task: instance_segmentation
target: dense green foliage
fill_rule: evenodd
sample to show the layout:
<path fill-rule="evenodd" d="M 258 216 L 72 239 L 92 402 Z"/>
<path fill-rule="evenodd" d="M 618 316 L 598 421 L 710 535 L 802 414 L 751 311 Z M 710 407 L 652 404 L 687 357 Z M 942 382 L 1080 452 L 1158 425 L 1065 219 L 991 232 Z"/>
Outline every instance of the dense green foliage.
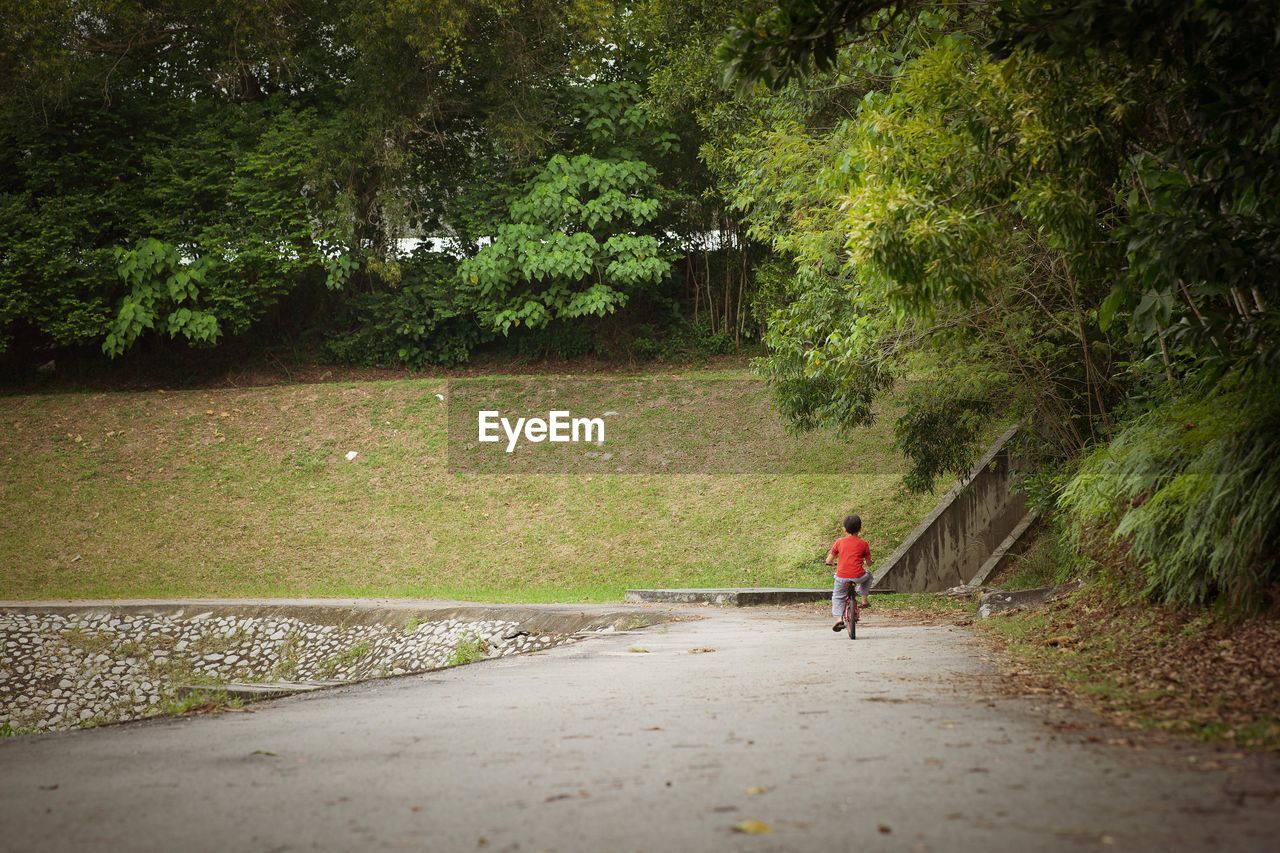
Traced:
<path fill-rule="evenodd" d="M 1111 441 L 1092 450 L 1064 488 L 1063 504 L 1070 512 L 1080 549 L 1088 553 L 1090 536 L 1098 529 L 1112 529 L 1131 546 L 1133 557 L 1150 569 L 1145 578 L 1148 591 L 1168 601 L 1204 603 L 1224 594 L 1235 607 L 1262 600 L 1275 575 L 1261 570 L 1273 564 L 1280 539 L 1275 523 L 1280 511 L 1280 387 L 1226 381 L 1215 388 L 1195 387 L 1125 423 Z"/>
<path fill-rule="evenodd" d="M 396 288 L 357 294 L 347 302 L 345 321 L 332 334 L 328 343 L 329 354 L 342 362 L 367 366 L 403 364 L 416 369 L 431 365 L 460 365 L 468 360 L 474 347 L 492 339 L 492 334 L 480 324 L 470 300 L 459 286 L 455 260 L 441 253 L 420 249 L 399 263 L 400 279 Z"/>
<path fill-rule="evenodd" d="M 770 325 L 767 370 L 777 378 L 781 401 L 803 427 L 857 425 L 869 416 L 874 376 L 915 374 L 926 379 L 897 426 L 898 444 L 914 458 L 913 486 L 965 470 L 990 419 L 1014 416 L 1025 422 L 1024 448 L 1042 472 L 1027 484 L 1038 501 L 1067 511 L 1080 547 L 1110 539 L 1123 544 L 1119 559 L 1136 563 L 1150 592 L 1173 601 L 1259 606 L 1280 575 L 1274 435 L 1278 357 L 1275 264 L 1280 245 L 1280 60 L 1274 43 L 1280 12 L 1266 4 L 1179 2 L 1175 0 L 996 2 L 947 9 L 914 2 L 783 2 L 747 10 L 719 47 L 727 71 L 745 90 L 753 80 L 772 86 L 760 123 L 739 139 L 733 198 L 758 236 L 795 261 L 797 295 Z"/>
<path fill-rule="evenodd" d="M 122 301 L 113 326 L 102 346 L 109 355 L 118 355 L 131 345 L 145 329 L 155 329 L 164 307 L 173 308 L 161 322 L 161 328 L 172 336 L 183 335 L 191 341 L 209 344 L 215 343 L 221 331 L 216 316 L 199 307 L 201 288 L 206 284 L 207 257 L 201 257 L 185 265 L 176 247 L 148 237 L 131 250 L 117 250 L 119 276 L 132 288 Z"/>
<path fill-rule="evenodd" d="M 318 339 L 325 355 L 356 364 L 461 365 L 477 347 L 506 345 L 509 355 L 569 358 L 593 352 L 647 358 L 729 351 L 758 336 L 768 351 L 757 363 L 793 426 L 849 433 L 870 423 L 886 390 L 908 380 L 893 435 L 911 462 L 905 482 L 917 491 L 966 472 L 982 443 L 1001 423 L 1020 421 L 1029 495 L 1045 509 L 1059 508 L 1081 551 L 1098 542 L 1138 570 L 1149 593 L 1176 601 L 1258 606 L 1279 578 L 1274 439 L 1280 359 L 1280 64 L 1278 7 L 1235 0 L 996 0 L 952 5 L 909 0 L 580 0 L 557 2 L 354 0 L 247 3 L 38 0 L 3 8 L 0 50 L 0 346 L 14 364 L 66 353 L 155 358 L 168 347 Z"/>
<path fill-rule="evenodd" d="M 708 184 L 696 158 L 685 156 L 679 172 L 661 170 L 689 123 L 654 123 L 641 102 L 648 69 L 630 4 L 591 0 L 524 3 L 460 0 L 423 4 L 391 0 L 308 0 L 290 4 L 44 0 L 5 8 L 0 42 L 0 350 L 15 364 L 80 351 L 120 356 L 148 338 L 202 346 L 273 341 L 275 337 L 328 339 L 327 353 L 365 363 L 457 363 L 494 331 L 601 317 L 628 306 L 632 322 L 673 327 L 724 251 L 701 243 L 716 207 L 688 206 Z M 412 242 L 424 239 L 439 253 L 430 276 L 409 256 Z M 156 254 L 158 266 L 143 277 L 143 265 L 120 267 L 121 253 Z M 466 260 L 460 288 L 438 268 Z"/>
<path fill-rule="evenodd" d="M 611 314 L 626 303 L 633 291 L 657 285 L 672 274 L 670 262 L 662 256 L 661 233 L 642 233 L 659 214 L 657 170 L 642 158 L 638 143 L 661 156 L 676 147 L 674 133 L 652 134 L 635 84 L 617 83 L 595 85 L 582 93 L 583 108 L 580 117 L 586 151 L 569 156 L 559 153 L 550 158 L 508 206 L 509 221 L 498 223 L 491 242 L 461 264 L 459 274 L 472 287 L 483 323 L 505 333 L 517 325 L 541 329 L 553 321 Z"/>

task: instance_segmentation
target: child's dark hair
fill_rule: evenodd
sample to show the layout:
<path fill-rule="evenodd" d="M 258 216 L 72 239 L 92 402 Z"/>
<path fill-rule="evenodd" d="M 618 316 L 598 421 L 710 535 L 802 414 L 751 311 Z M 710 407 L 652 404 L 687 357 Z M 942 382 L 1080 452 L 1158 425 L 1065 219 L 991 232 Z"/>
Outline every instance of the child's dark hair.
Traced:
<path fill-rule="evenodd" d="M 843 526 L 846 532 L 851 535 L 857 534 L 860 530 L 863 523 L 857 514 L 849 514 L 843 520 Z"/>

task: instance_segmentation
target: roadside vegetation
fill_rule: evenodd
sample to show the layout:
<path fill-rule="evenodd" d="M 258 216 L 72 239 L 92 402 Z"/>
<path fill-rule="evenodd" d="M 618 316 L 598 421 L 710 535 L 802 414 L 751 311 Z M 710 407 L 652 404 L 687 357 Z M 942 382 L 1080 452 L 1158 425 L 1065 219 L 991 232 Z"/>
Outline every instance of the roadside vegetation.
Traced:
<path fill-rule="evenodd" d="M 280 362 L 417 368 L 589 358 L 674 364 L 749 352 L 791 427 L 854 437 L 893 401 L 891 433 L 876 432 L 909 460 L 895 475 L 919 494 L 966 472 L 994 424 L 1018 421 L 1030 499 L 1061 526 L 1078 555 L 1120 542 L 1132 554 L 1133 583 L 1155 602 L 1226 606 L 1242 616 L 1266 610 L 1280 576 L 1280 324 L 1277 320 L 1280 219 L 1274 5 L 1165 0 L 935 3 L 876 0 L 619 0 L 501 5 L 454 0 L 437 6 L 304 0 L 275 15 L 246 0 L 205 7 L 124 0 L 86 15 L 70 0 L 20 5 L 0 26 L 0 279 L 0 368 L 22 385 L 92 374 L 97 382 L 237 355 Z M 188 421 L 181 428 L 209 446 L 198 463 L 167 458 L 141 477 L 207 478 L 252 492 L 226 457 L 238 438 L 229 406 L 213 406 L 230 430 Z M 333 446 L 294 441 L 280 461 L 308 483 L 298 494 L 325 492 Z M 231 571 L 215 553 L 199 559 L 197 518 L 158 539 L 143 518 L 130 538 Z M 313 515 L 286 498 L 324 562 L 325 526 L 350 526 L 360 512 Z M 96 445 L 101 432 L 78 422 L 75 429 L 40 429 L 31 456 L 51 439 Z M 151 558 L 141 560 L 139 588 L 164 588 Z M 522 541 L 544 556 L 538 573 L 560 572 L 555 549 Z M 448 526 L 425 516 L 420 539 L 449 539 Z M 102 459 L 82 451 L 70 469 L 83 480 Z M 577 576 L 567 585 L 602 596 L 609 582 Z M 203 520 L 237 522 L 234 495 Z M 385 587 L 351 572 L 334 590 Z M 326 413 L 295 409 L 323 437 Z M 361 547 L 378 525 L 346 530 Z M 281 473 L 271 471 L 263 492 L 280 491 Z M 114 513 L 107 498 L 88 511 Z"/>
<path fill-rule="evenodd" d="M 937 619 L 941 620 L 956 619 L 963 621 L 973 613 L 972 603 L 966 599 L 946 596 L 933 593 L 889 593 L 872 595 L 870 613 L 884 612 L 897 616 L 928 620 Z"/>
<path fill-rule="evenodd" d="M 446 664 L 449 667 L 465 665 L 483 660 L 488 652 L 488 645 L 482 638 L 474 636 L 459 637 L 455 644 L 455 647 Z"/>
<path fill-rule="evenodd" d="M 1213 607 L 1190 604 L 1151 602 L 1142 585 L 1144 575 L 1128 550 L 1095 540 L 1093 551 L 1084 557 L 1075 549 L 1071 534 L 1051 519 L 1032 530 L 1029 546 L 985 586 L 1001 590 L 1056 588 L 1063 597 L 1030 608 L 972 620 L 980 634 L 1005 651 L 1003 689 L 1013 693 L 1052 694 L 1099 714 L 1118 726 L 1150 732 L 1182 734 L 1251 748 L 1280 749 L 1280 696 L 1274 688 L 1280 675 L 1275 650 L 1280 647 L 1280 621 L 1275 610 L 1243 617 L 1223 600 Z"/>
<path fill-rule="evenodd" d="M 189 689 L 180 696 L 169 698 L 160 703 L 157 713 L 161 715 L 178 715 L 190 713 L 214 713 L 226 710 L 240 710 L 244 705 L 242 700 L 229 696 L 225 690 L 210 687 L 206 688 Z"/>
<path fill-rule="evenodd" d="M 1185 734 L 1212 741 L 1229 741 L 1242 747 L 1280 749 L 1280 696 L 1274 687 L 1280 680 L 1280 666 L 1274 652 L 1280 644 L 1280 620 L 1268 613 L 1241 620 L 1193 607 L 1167 604 L 1154 606 L 1113 585 L 1098 582 L 1061 601 L 1027 611 L 998 616 L 977 623 L 1008 652 L 1007 689 L 1066 696 L 1120 726 L 1154 732 Z"/>

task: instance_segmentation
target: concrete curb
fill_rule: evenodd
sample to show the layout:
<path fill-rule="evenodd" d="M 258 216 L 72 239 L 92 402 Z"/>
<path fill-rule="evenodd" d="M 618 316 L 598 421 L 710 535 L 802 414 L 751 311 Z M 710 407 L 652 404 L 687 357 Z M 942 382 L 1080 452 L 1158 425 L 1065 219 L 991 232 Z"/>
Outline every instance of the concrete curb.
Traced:
<path fill-rule="evenodd" d="M 229 698 L 249 702 L 281 697 L 359 683 L 355 681 L 318 681 L 314 682 L 261 682 L 229 683 L 213 685 L 197 684 L 176 684 L 175 696 L 184 697 L 194 693 L 215 693 L 224 694 Z"/>
<path fill-rule="evenodd" d="M 769 605 L 779 605 L 814 602 L 830 598 L 831 589 L 786 588 L 691 588 L 687 589 L 639 589 L 626 591 L 624 600 L 628 603 L 707 604 L 735 607 Z"/>

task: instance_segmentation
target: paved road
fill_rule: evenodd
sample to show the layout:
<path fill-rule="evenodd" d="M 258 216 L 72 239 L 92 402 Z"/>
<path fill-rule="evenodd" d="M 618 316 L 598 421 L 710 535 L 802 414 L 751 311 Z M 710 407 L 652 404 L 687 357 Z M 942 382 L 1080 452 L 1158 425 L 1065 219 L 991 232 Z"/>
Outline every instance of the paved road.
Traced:
<path fill-rule="evenodd" d="M 813 850 L 1274 850 L 1280 831 L 1280 764 L 1268 757 L 1229 758 L 1197 746 L 1129 748 L 1106 744 L 1106 729 L 1055 730 L 1065 712 L 1019 699 L 992 698 L 979 685 L 991 675 L 976 643 L 961 628 L 898 624 L 873 615 L 855 643 L 831 633 L 821 618 L 792 611 L 710 611 L 707 619 L 574 644 L 540 654 L 264 703 L 252 712 L 160 721 L 0 741 L 0 850 L 340 850 L 385 849 L 518 851 Z M 754 836 L 731 831 L 742 821 L 766 822 L 773 832 Z"/>

